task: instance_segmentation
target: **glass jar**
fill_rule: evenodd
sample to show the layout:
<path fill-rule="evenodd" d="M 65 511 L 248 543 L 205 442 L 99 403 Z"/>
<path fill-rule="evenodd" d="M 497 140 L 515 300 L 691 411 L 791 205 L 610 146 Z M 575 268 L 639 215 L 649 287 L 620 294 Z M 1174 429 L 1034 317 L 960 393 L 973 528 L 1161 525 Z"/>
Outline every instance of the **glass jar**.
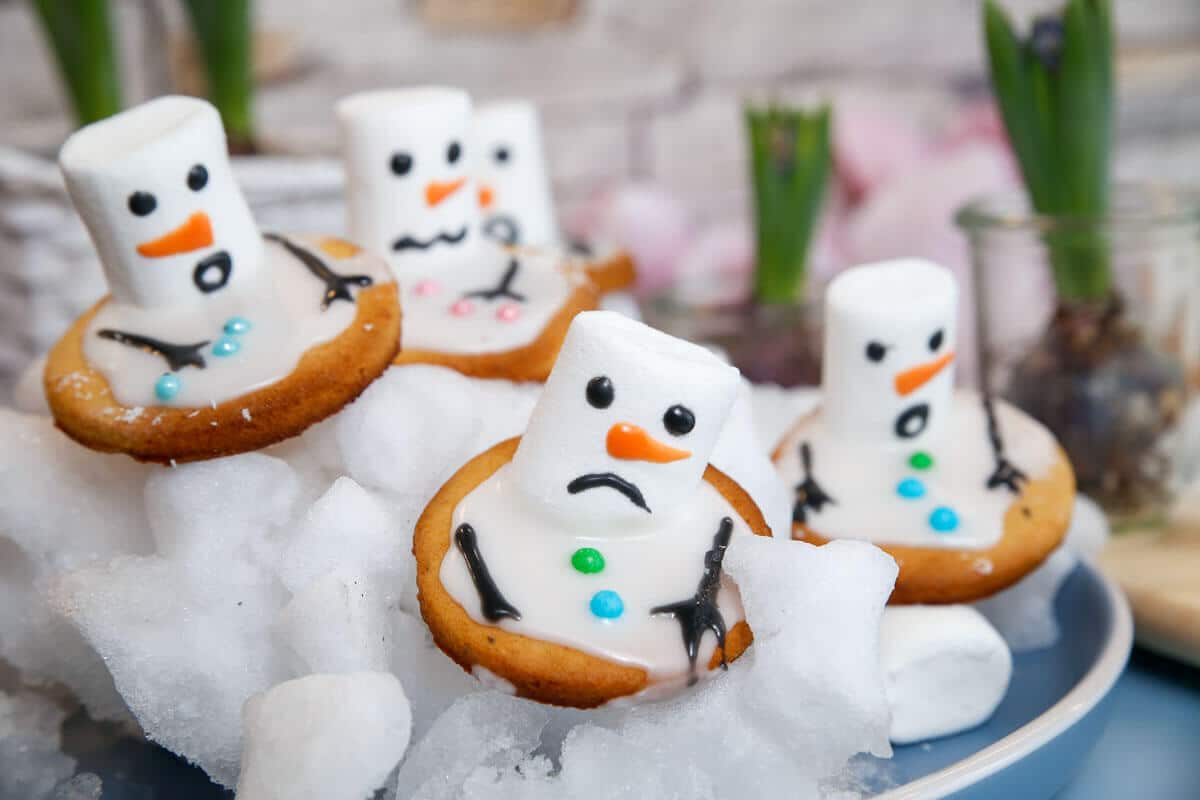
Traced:
<path fill-rule="evenodd" d="M 787 387 L 819 385 L 822 348 L 820 324 L 820 302 L 814 298 L 798 304 L 762 304 L 751 301 L 713 306 L 688 305 L 668 295 L 656 299 L 644 309 L 647 322 L 675 336 L 719 348 L 747 379 L 755 383 L 771 383 Z"/>
<path fill-rule="evenodd" d="M 1152 185 L 1115 185 L 1108 216 L 1094 218 L 1041 215 L 1031 212 L 1023 192 L 986 197 L 966 205 L 955 217 L 970 242 L 981 377 L 985 387 L 1031 414 L 1055 433 L 1075 467 L 1079 490 L 1100 503 L 1119 527 L 1160 522 L 1175 492 L 1196 476 L 1200 453 L 1200 413 L 1189 405 L 1189 386 L 1200 380 L 1200 204 L 1196 192 Z"/>

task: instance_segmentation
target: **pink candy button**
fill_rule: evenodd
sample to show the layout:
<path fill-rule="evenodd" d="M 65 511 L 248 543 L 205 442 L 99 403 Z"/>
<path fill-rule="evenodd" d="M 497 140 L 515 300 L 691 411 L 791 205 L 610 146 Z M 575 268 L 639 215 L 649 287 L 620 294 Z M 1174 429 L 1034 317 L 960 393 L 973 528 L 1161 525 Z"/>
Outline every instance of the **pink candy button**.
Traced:
<path fill-rule="evenodd" d="M 429 279 L 425 279 L 416 284 L 415 289 L 416 294 L 423 297 L 437 294 L 441 289 L 440 284 L 436 281 Z"/>
<path fill-rule="evenodd" d="M 460 299 L 450 306 L 449 310 L 452 315 L 460 317 L 469 315 L 473 313 L 475 309 L 474 303 L 466 299 Z"/>
<path fill-rule="evenodd" d="M 521 314 L 521 310 L 519 306 L 512 304 L 504 304 L 496 311 L 496 318 L 503 322 L 512 322 L 518 319 Z"/>

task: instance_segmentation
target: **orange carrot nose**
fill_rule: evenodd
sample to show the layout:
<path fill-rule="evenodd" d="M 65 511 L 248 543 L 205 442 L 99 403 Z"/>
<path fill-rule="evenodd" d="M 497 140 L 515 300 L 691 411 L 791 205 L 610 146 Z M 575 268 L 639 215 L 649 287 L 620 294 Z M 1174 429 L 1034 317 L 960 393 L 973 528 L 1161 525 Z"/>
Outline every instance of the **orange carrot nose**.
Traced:
<path fill-rule="evenodd" d="M 487 209 L 491 207 L 495 200 L 494 191 L 490 186 L 484 185 L 479 188 L 478 194 L 480 206 L 484 209 Z"/>
<path fill-rule="evenodd" d="M 210 219 L 206 213 L 200 211 L 192 214 L 182 225 L 159 238 L 139 244 L 136 249 L 139 254 L 148 258 L 159 258 L 193 251 L 212 245 L 214 241 Z"/>
<path fill-rule="evenodd" d="M 688 458 L 691 452 L 674 448 L 654 439 L 641 427 L 627 423 L 619 423 L 611 427 L 607 435 L 606 444 L 608 453 L 615 458 L 626 460 L 637 460 L 655 463 L 667 463 Z"/>
<path fill-rule="evenodd" d="M 899 395 L 904 396 L 918 389 L 933 378 L 948 365 L 952 362 L 955 356 L 954 352 L 949 352 L 934 360 L 918 365 L 895 376 L 895 389 Z"/>
<path fill-rule="evenodd" d="M 429 183 L 426 188 L 425 192 L 427 204 L 431 207 L 436 206 L 463 186 L 466 181 L 465 177 L 460 179 L 444 182 L 434 181 Z"/>

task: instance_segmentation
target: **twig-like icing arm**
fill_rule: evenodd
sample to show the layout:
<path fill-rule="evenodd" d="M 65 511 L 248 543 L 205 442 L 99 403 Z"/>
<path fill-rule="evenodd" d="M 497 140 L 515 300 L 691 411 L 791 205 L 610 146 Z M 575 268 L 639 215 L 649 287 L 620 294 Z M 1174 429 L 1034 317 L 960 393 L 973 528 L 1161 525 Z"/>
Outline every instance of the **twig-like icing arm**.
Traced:
<path fill-rule="evenodd" d="M 827 504 L 836 504 L 835 500 L 822 489 L 813 476 L 811 445 L 807 442 L 803 442 L 800 446 L 799 452 L 803 473 L 803 481 L 795 487 L 795 502 L 793 510 L 793 522 L 805 523 L 808 509 L 818 512 Z"/>
<path fill-rule="evenodd" d="M 729 517 L 723 517 L 713 541 L 713 546 L 704 556 L 704 570 L 695 595 L 682 601 L 653 608 L 651 614 L 663 614 L 672 616 L 680 623 L 682 635 L 690 665 L 689 686 L 697 681 L 696 666 L 700 642 L 705 632 L 710 631 L 716 636 L 718 645 L 721 649 L 721 666 L 726 669 L 725 651 L 726 625 L 717 603 L 723 559 L 731 537 L 733 524 Z"/>
<path fill-rule="evenodd" d="M 988 478 L 986 485 L 988 489 L 995 489 L 1004 486 L 1014 493 L 1020 493 L 1022 483 L 1028 480 L 1027 476 L 1009 461 L 1004 452 L 1004 446 L 995 411 L 993 397 L 985 392 L 982 399 L 987 420 L 987 432 L 995 459 L 995 468 Z"/>
<path fill-rule="evenodd" d="M 481 298 L 487 300 L 495 300 L 503 297 L 518 302 L 525 302 L 525 296 L 512 290 L 512 285 L 519 273 L 520 263 L 517 258 L 512 258 L 498 285 L 493 288 L 466 292 L 462 297 L 467 298 Z"/>
<path fill-rule="evenodd" d="M 369 275 L 356 275 L 342 276 L 330 269 L 326 263 L 312 252 L 296 244 L 279 234 L 267 233 L 263 238 L 281 245 L 300 261 L 311 273 L 326 285 L 321 305 L 323 311 L 335 300 L 343 300 L 353 303 L 354 299 L 348 288 L 349 286 L 368 287 L 374 282 Z"/>
<path fill-rule="evenodd" d="M 463 557 L 473 583 L 480 597 L 483 616 L 491 622 L 496 622 L 503 618 L 521 620 L 521 614 L 504 596 L 496 585 L 478 548 L 476 532 L 471 525 L 464 523 L 457 528 L 454 538 L 455 543 Z"/>
<path fill-rule="evenodd" d="M 177 371 L 189 365 L 203 370 L 207 365 L 200 351 L 210 343 L 210 339 L 192 344 L 176 344 L 137 334 L 113 329 L 102 329 L 95 334 L 101 338 L 108 339 L 127 346 L 137 348 L 161 357 L 167 362 L 169 370 Z"/>

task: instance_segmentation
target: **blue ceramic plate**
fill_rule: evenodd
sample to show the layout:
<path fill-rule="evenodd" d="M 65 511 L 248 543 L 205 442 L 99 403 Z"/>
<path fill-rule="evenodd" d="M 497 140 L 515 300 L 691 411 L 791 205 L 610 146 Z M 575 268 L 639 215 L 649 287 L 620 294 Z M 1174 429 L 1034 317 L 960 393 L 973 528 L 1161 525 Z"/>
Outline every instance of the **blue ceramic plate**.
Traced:
<path fill-rule="evenodd" d="M 1055 647 L 1015 657 L 1011 688 L 995 714 L 983 727 L 929 743 L 898 747 L 892 760 L 879 762 L 891 788 L 875 800 L 910 800 L 932 798 L 1050 798 L 1072 778 L 1100 735 L 1107 721 L 1107 697 L 1126 664 L 1132 645 L 1132 623 L 1127 603 L 1117 588 L 1095 570 L 1082 564 L 1068 578 L 1057 597 L 1056 612 L 1063 634 Z M 222 800 L 233 797 L 209 782 L 204 774 L 161 749 L 131 740 L 97 735 L 95 724 L 76 718 L 66 725 L 64 748 L 80 761 L 80 769 L 98 772 L 104 781 L 104 800 Z"/>
<path fill-rule="evenodd" d="M 1064 583 L 1056 600 L 1056 613 L 1062 633 L 1059 642 L 1051 648 L 1015 657 L 1012 680 L 1007 695 L 990 721 L 975 730 L 924 744 L 897 747 L 887 772 L 900 786 L 877 796 L 877 800 L 910 800 L 945 797 L 978 799 L 1020 798 L 1030 800 L 1052 797 L 1072 779 L 1102 733 L 1108 719 L 1108 696 L 1125 666 L 1131 650 L 1133 629 L 1129 608 L 1121 592 L 1095 569 L 1081 564 Z"/>

